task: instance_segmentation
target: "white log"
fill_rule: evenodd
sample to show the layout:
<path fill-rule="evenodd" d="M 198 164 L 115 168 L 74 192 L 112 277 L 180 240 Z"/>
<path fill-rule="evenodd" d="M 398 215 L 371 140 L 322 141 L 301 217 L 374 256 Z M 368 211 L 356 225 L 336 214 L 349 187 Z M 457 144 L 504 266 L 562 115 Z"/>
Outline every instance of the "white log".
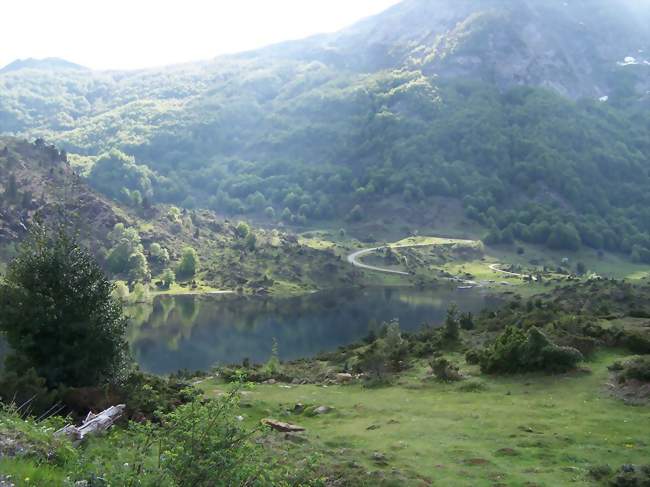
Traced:
<path fill-rule="evenodd" d="M 80 442 L 88 435 L 96 434 L 108 430 L 122 415 L 126 407 L 125 405 L 112 406 L 98 414 L 89 412 L 86 418 L 79 427 L 72 425 L 68 425 L 61 429 L 55 432 L 55 436 L 66 436 L 74 442 Z"/>

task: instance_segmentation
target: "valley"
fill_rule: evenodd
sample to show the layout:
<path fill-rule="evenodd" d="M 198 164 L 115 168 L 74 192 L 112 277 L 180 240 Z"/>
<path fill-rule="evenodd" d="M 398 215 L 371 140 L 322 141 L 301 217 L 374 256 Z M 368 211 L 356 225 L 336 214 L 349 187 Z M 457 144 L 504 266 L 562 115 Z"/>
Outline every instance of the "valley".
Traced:
<path fill-rule="evenodd" d="M 650 82 L 650 0 L 400 0 L 379 13 L 329 32 L 202 60 L 143 69 L 95 69 L 58 57 L 18 59 L 0 68 L 0 487 L 299 487 L 416 486 L 554 487 L 558 486 L 643 487 L 650 485 Z M 24 31 L 44 46 L 87 24 L 103 30 L 90 6 L 82 12 L 61 0 L 49 23 L 23 18 Z M 164 27 L 163 36 L 189 42 L 188 27 L 208 43 L 219 32 L 181 23 L 186 12 L 225 20 L 241 5 L 175 5 L 178 23 Z M 152 53 L 162 45 L 144 33 L 162 29 L 162 4 L 138 20 L 134 3 L 109 38 L 129 32 L 134 53 L 146 37 Z M 301 20 L 281 1 L 261 26 L 251 20 L 235 26 L 257 40 L 265 30 Z M 74 43 L 95 46 L 94 33 Z M 331 1 L 333 17 L 347 7 Z M 80 436 L 89 424 L 101 432 Z"/>

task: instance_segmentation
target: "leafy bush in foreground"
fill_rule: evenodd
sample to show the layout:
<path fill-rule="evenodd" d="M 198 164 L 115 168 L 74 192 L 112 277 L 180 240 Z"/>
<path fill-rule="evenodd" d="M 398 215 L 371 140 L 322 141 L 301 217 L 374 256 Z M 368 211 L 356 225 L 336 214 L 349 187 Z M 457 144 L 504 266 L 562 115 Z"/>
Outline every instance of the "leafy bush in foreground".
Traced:
<path fill-rule="evenodd" d="M 208 486 L 251 485 L 255 479 L 262 475 L 261 466 L 257 460 L 256 450 L 249 440 L 253 432 L 244 429 L 236 419 L 237 395 L 233 393 L 220 399 L 204 401 L 196 400 L 178 408 L 167 416 L 163 430 L 161 456 L 163 468 L 179 486 Z"/>
<path fill-rule="evenodd" d="M 553 373 L 564 372 L 574 369 L 583 358 L 582 354 L 576 349 L 569 347 L 561 347 L 553 343 L 537 328 L 533 327 L 527 332 L 515 327 L 508 327 L 496 340 L 492 346 L 483 351 L 480 362 L 481 370 L 486 373 L 511 373 L 541 371 Z"/>

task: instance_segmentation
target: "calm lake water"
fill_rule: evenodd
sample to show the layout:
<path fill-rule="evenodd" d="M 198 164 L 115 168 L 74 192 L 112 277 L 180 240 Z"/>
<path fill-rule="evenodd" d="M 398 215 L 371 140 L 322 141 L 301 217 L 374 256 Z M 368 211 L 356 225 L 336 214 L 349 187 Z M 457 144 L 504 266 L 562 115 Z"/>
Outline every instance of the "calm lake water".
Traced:
<path fill-rule="evenodd" d="M 497 303 L 497 299 L 480 290 L 459 290 L 447 287 L 429 290 L 419 290 L 411 288 L 386 288 L 348 289 L 283 299 L 229 296 L 159 296 L 150 304 L 130 308 L 131 321 L 129 339 L 134 357 L 145 371 L 160 374 L 170 373 L 180 369 L 205 370 L 216 364 L 240 363 L 245 357 L 257 363 L 265 362 L 270 356 L 273 339 L 277 340 L 281 359 L 286 360 L 309 357 L 361 340 L 372 330 L 378 330 L 383 323 L 397 317 L 403 330 L 415 330 L 426 324 L 439 325 L 443 323 L 448 306 L 453 302 L 463 311 L 477 312 L 486 307 L 493 308 Z"/>

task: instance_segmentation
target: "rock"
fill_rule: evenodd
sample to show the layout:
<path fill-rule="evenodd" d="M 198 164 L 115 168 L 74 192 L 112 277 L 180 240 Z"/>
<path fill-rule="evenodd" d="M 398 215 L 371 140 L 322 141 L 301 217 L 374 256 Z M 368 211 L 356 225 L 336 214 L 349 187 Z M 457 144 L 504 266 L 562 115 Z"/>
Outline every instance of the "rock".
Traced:
<path fill-rule="evenodd" d="M 301 380 L 297 378 L 294 378 L 291 383 L 291 384 L 296 385 L 297 385 L 301 384 Z"/>
<path fill-rule="evenodd" d="M 265 381 L 264 380 L 263 384 L 272 385 L 276 384 L 276 380 L 274 379 L 269 379 Z"/>
<path fill-rule="evenodd" d="M 371 456 L 371 458 L 373 462 L 379 465 L 387 465 L 388 463 L 386 455 L 382 453 L 378 452 L 374 452 Z"/>
<path fill-rule="evenodd" d="M 262 424 L 268 426 L 272 429 L 281 432 L 287 433 L 302 432 L 306 429 L 300 426 L 275 420 L 267 418 L 260 421 Z"/>
<path fill-rule="evenodd" d="M 314 409 L 314 414 L 318 415 L 327 414 L 332 411 L 332 408 L 327 406 L 319 406 L 318 408 Z"/>
<path fill-rule="evenodd" d="M 296 403 L 293 408 L 292 412 L 295 414 L 301 414 L 303 411 L 304 413 L 305 408 L 304 404 L 300 403 Z"/>
<path fill-rule="evenodd" d="M 354 376 L 352 374 L 346 373 L 337 373 L 335 377 L 337 382 L 341 384 L 348 383 L 352 382 L 354 380 Z"/>

